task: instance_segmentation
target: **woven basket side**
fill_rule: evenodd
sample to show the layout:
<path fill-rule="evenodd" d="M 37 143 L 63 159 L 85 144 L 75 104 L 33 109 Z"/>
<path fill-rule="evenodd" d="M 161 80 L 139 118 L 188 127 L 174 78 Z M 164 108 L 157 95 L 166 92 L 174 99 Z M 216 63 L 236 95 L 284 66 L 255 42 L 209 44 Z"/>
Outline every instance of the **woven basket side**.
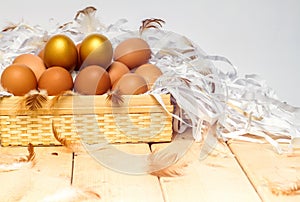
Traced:
<path fill-rule="evenodd" d="M 60 144 L 54 137 L 52 129 L 52 122 L 60 136 L 70 141 L 78 141 L 82 140 L 86 143 L 92 144 L 101 142 L 118 143 L 155 142 L 162 142 L 171 141 L 172 135 L 172 120 L 171 116 L 164 112 L 158 113 L 145 113 L 123 114 L 93 114 L 71 115 L 24 115 L 12 115 L 8 116 L 2 115 L 0 116 L 1 138 L 1 146 L 27 146 L 30 142 L 34 145 L 47 146 Z"/>
<path fill-rule="evenodd" d="M 0 100 L 0 134 L 2 146 L 26 146 L 30 143 L 41 146 L 60 145 L 53 135 L 52 126 L 53 122 L 56 130 L 60 137 L 72 142 L 81 140 L 87 143 L 91 144 L 99 142 L 120 143 L 153 142 L 162 142 L 171 141 L 172 135 L 172 118 L 151 95 L 142 95 L 124 96 L 125 100 L 123 104 L 117 107 L 113 106 L 111 102 L 107 101 L 107 96 L 101 95 L 99 96 L 62 96 L 54 106 L 52 101 L 53 97 L 49 96 L 46 103 L 43 104 L 43 107 L 33 111 L 28 109 L 28 107 L 19 104 L 24 102 L 24 96 L 16 96 L 6 97 Z M 174 110 L 170 102 L 170 95 L 161 95 L 162 99 L 170 113 Z"/>

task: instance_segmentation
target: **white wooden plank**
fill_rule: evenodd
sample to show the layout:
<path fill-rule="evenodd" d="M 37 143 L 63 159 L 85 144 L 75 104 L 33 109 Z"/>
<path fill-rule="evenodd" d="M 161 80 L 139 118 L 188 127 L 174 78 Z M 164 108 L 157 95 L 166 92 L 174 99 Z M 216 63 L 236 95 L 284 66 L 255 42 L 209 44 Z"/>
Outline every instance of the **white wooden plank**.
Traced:
<path fill-rule="evenodd" d="M 199 155 L 203 145 L 203 141 L 202 143 L 194 143 L 184 157 L 178 162 L 189 162 L 188 166 L 184 175 L 175 177 L 161 177 L 160 180 L 166 201 L 174 202 L 187 201 L 206 201 L 210 202 L 219 201 L 261 201 L 259 197 L 245 175 L 232 154 L 225 144 L 218 143 L 212 152 L 207 157 L 202 160 L 199 160 Z M 163 148 L 167 146 L 163 144 L 153 145 L 153 149 L 157 148 Z M 186 135 L 190 134 L 186 134 L 182 136 L 183 141 L 187 141 Z"/>
<path fill-rule="evenodd" d="M 71 153 L 67 152 L 65 148 L 59 147 L 36 147 L 34 149 L 36 154 L 35 161 L 36 162 L 34 166 L 25 166 L 18 170 L 6 172 L 0 172 L 0 177 L 1 187 L 0 191 L 1 201 L 41 201 L 47 197 L 52 195 L 61 190 L 63 190 L 67 187 L 70 187 L 71 171 Z M 0 163 L 3 165 L 11 165 L 15 160 L 28 154 L 26 147 L 0 147 Z"/>
<path fill-rule="evenodd" d="M 300 150 L 296 150 L 291 154 L 278 155 L 271 145 L 267 144 L 261 144 L 244 142 L 234 141 L 229 144 L 232 151 L 233 151 L 242 167 L 245 171 L 251 181 L 254 185 L 257 191 L 265 202 L 279 202 L 300 201 Z M 295 191 L 296 192 L 292 192 L 294 187 Z"/>
<path fill-rule="evenodd" d="M 108 167 L 102 165 L 87 153 L 80 153 L 75 157 L 74 185 L 79 186 L 86 186 L 100 194 L 102 200 L 111 202 L 128 201 L 130 202 L 135 201 L 163 201 L 163 197 L 158 179 L 159 178 L 149 175 L 134 175 L 116 171 Z M 118 150 L 136 155 L 149 154 L 150 150 L 148 144 L 121 144 L 115 146 Z M 134 162 L 122 162 L 123 160 L 117 157 L 107 153 L 106 155 L 111 155 L 111 162 L 120 161 L 118 165 L 126 164 L 130 167 L 135 167 Z"/>

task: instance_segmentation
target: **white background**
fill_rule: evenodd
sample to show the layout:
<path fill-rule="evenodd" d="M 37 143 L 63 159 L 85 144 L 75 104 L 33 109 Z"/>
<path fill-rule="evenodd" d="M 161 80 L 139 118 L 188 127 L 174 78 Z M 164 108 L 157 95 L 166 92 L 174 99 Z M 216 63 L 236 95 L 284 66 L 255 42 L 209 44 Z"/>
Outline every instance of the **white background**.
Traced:
<path fill-rule="evenodd" d="M 92 1 L 76 0 L 50 0 L 46 1 L 28 0 L 24 1 L 10 0 L 0 6 L 0 24 L 1 28 L 11 22 L 16 23 L 22 21 L 34 25 L 38 24 L 46 26 L 51 17 L 63 23 L 72 20 L 76 12 L 88 6 L 93 6 L 98 9 L 97 14 L 105 25 L 109 25 L 121 18 L 128 18 L 128 27 L 137 30 L 144 18 L 160 18 L 166 21 L 164 29 L 184 35 L 196 43 L 208 54 L 225 56 L 231 60 L 237 68 L 240 75 L 256 73 L 266 80 L 268 85 L 274 89 L 281 100 L 295 106 L 300 106 L 300 81 L 299 77 L 300 59 L 300 0 L 294 0 L 174 0 L 170 1 L 156 0 L 143 1 L 139 0 L 96 0 Z"/>

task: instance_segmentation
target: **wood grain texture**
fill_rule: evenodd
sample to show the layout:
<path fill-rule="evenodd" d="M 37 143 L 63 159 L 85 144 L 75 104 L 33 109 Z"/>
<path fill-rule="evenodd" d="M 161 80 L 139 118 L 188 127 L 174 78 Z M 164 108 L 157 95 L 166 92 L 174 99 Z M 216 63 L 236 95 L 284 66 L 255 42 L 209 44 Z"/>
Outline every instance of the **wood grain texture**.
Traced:
<path fill-rule="evenodd" d="M 184 175 L 176 177 L 161 177 L 160 180 L 166 201 L 174 202 L 187 201 L 191 202 L 202 201 L 212 202 L 223 201 L 249 201 L 253 202 L 257 201 L 261 201 L 251 184 L 235 159 L 233 155 L 225 144 L 217 143 L 211 153 L 201 160 L 199 160 L 199 155 L 202 149 L 203 143 L 196 143 L 195 141 L 179 162 L 188 162 L 188 166 L 185 171 Z M 165 148 L 167 144 L 154 144 L 152 149 L 159 148 Z M 186 141 L 187 137 L 182 137 Z"/>
<path fill-rule="evenodd" d="M 232 141 L 229 146 L 235 155 L 250 180 L 254 185 L 257 191 L 261 197 L 265 202 L 279 202 L 300 201 L 300 190 L 294 192 L 286 193 L 293 190 L 293 186 L 296 186 L 300 179 L 300 150 L 295 149 L 293 153 L 280 155 L 273 149 L 271 145 L 267 144 L 248 143 L 244 142 L 236 141 Z M 298 187 L 300 189 L 299 184 Z"/>
<path fill-rule="evenodd" d="M 53 194 L 70 186 L 71 168 L 71 153 L 67 152 L 64 147 L 37 147 L 34 148 L 36 155 L 35 159 L 36 163 L 33 167 L 25 167 L 18 170 L 7 172 L 0 172 L 0 177 L 1 187 L 0 191 L 1 201 L 40 201 L 48 196 Z M 0 147 L 1 158 L 1 164 L 9 163 L 9 159 L 17 158 L 28 154 L 26 147 Z"/>
<path fill-rule="evenodd" d="M 136 175 L 123 173 L 124 170 L 117 171 L 116 169 L 107 165 L 102 165 L 87 153 L 81 153 L 76 156 L 75 160 L 74 181 L 74 186 L 88 186 L 89 189 L 98 193 L 103 201 L 119 202 L 120 201 L 136 202 L 141 201 L 163 201 L 163 198 L 158 178 L 150 175 Z M 137 155 L 149 154 L 150 150 L 148 144 L 124 144 L 122 145 L 114 145 L 114 147 L 120 151 L 128 154 Z M 123 165 L 129 167 L 134 167 L 136 166 L 134 161 L 123 159 L 118 159 L 119 155 L 115 155 L 108 151 L 108 152 L 101 153 L 111 159 L 112 164 L 119 162 L 116 166 Z"/>
<path fill-rule="evenodd" d="M 148 144 L 114 144 L 113 147 L 121 153 L 116 153 L 104 149 L 100 154 L 108 159 L 107 164 L 101 164 L 83 149 L 76 151 L 73 185 L 70 185 L 71 176 L 72 154 L 69 150 L 61 146 L 51 147 L 34 147 L 36 155 L 34 166 L 7 172 L 0 171 L 1 188 L 0 193 L 1 201 L 40 201 L 54 197 L 63 197 L 60 201 L 99 201 L 100 196 L 102 201 L 164 201 L 168 202 L 185 201 L 252 201 L 276 202 L 281 201 L 300 201 L 299 187 L 300 171 L 300 149 L 295 149 L 293 153 L 278 155 L 270 144 L 260 144 L 232 141 L 228 145 L 218 142 L 207 156 L 199 160 L 199 155 L 204 149 L 204 142 L 198 143 L 193 140 L 189 132 L 182 135 L 177 135 L 172 143 L 156 143 L 151 145 L 151 150 L 156 152 L 163 151 L 170 153 L 179 153 L 179 161 L 173 166 L 180 169 L 184 172 L 177 172 L 184 175 L 172 177 L 158 177 L 148 174 L 134 173 L 135 169 L 141 171 L 147 164 L 148 156 L 151 152 Z M 22 157 L 28 155 L 27 147 L 0 147 L 0 165 L 9 164 Z M 134 157 L 138 157 L 145 161 L 136 161 Z M 183 164 L 187 164 L 187 167 L 179 167 Z"/>

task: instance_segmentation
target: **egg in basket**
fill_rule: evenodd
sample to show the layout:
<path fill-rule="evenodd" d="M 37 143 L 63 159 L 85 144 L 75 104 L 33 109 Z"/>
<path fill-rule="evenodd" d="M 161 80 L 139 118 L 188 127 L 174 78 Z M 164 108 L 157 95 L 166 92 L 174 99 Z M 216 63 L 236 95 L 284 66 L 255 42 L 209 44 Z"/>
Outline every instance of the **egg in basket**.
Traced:
<path fill-rule="evenodd" d="M 262 137 L 274 146 L 278 152 L 283 152 L 276 140 L 276 136 L 285 137 L 287 142 L 293 143 L 300 135 L 300 124 L 298 118 L 300 110 L 278 100 L 273 90 L 261 79 L 256 75 L 238 76 L 236 67 L 225 57 L 207 55 L 195 44 L 184 36 L 168 31 L 162 30 L 163 19 L 145 19 L 137 31 L 125 28 L 126 20 L 122 19 L 108 26 L 103 25 L 95 15 L 97 9 L 88 7 L 77 13 L 72 21 L 59 26 L 54 29 L 46 30 L 38 26 L 30 26 L 22 23 L 15 26 L 5 28 L 1 33 L 1 86 L 2 84 L 0 107 L 1 145 L 43 145 L 62 144 L 57 136 L 73 141 L 81 140 L 89 144 L 103 142 L 162 142 L 171 141 L 174 133 L 179 134 L 191 127 L 194 140 L 202 140 L 204 133 L 224 140 L 232 138 L 253 141 L 262 141 L 257 139 Z M 227 67 L 217 66 L 220 62 Z"/>

